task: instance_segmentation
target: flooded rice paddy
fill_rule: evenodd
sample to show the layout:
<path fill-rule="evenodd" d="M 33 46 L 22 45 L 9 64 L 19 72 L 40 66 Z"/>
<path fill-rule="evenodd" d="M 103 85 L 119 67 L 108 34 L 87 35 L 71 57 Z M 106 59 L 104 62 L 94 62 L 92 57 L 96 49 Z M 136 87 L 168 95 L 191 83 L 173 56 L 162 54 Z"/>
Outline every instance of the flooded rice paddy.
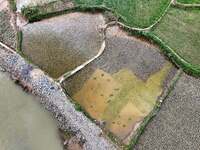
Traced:
<path fill-rule="evenodd" d="M 153 108 L 157 99 L 163 91 L 162 87 L 164 81 L 167 76 L 169 71 L 171 68 L 171 64 L 165 64 L 165 66 L 159 71 L 149 77 L 148 80 L 144 81 L 138 78 L 131 70 L 127 69 L 123 69 L 118 72 L 113 74 L 109 74 L 103 71 L 104 70 L 97 69 L 88 81 L 86 81 L 80 91 L 74 95 L 73 94 L 73 99 L 79 102 L 86 110 L 92 117 L 100 121 L 102 120 L 106 122 L 106 126 L 109 130 L 122 139 L 125 139 L 135 127 L 138 123 L 142 121 L 144 117 L 148 115 Z"/>
<path fill-rule="evenodd" d="M 156 102 L 167 87 L 167 82 L 172 79 L 176 71 L 176 69 L 161 55 L 156 47 L 138 39 L 130 37 L 118 27 L 110 27 L 107 31 L 107 44 L 104 53 L 97 59 L 73 76 L 67 79 L 64 83 L 64 87 L 69 95 L 76 101 L 89 113 L 92 118 L 105 123 L 105 127 L 125 143 L 129 143 L 130 136 L 134 134 L 138 126 L 151 111 L 155 105 Z"/>
<path fill-rule="evenodd" d="M 0 72 L 0 149 L 3 150 L 58 150 L 62 150 L 62 147 L 55 121 L 51 117 L 49 113 L 44 110 L 36 100 L 37 99 L 27 94 L 21 90 L 21 88 L 16 85 L 9 79 L 7 74 Z"/>
<path fill-rule="evenodd" d="M 172 79 L 176 71 L 172 64 L 165 59 L 157 47 L 139 39 L 130 36 L 125 32 L 121 30 L 117 25 L 106 29 L 106 47 L 104 53 L 97 59 L 77 73 L 64 81 L 63 86 L 68 94 L 86 110 L 92 118 L 105 123 L 105 128 L 110 131 L 125 143 L 128 143 L 131 135 L 135 134 L 136 130 L 145 117 L 152 111 L 156 102 L 165 90 L 167 86 L 167 82 Z M 72 13 L 26 25 L 22 29 L 23 34 L 22 49 L 23 54 L 30 60 L 52 76 L 56 78 L 67 72 L 72 70 L 97 54 L 101 46 L 103 39 L 99 29 L 105 24 L 104 18 L 101 14 L 75 13 Z"/>

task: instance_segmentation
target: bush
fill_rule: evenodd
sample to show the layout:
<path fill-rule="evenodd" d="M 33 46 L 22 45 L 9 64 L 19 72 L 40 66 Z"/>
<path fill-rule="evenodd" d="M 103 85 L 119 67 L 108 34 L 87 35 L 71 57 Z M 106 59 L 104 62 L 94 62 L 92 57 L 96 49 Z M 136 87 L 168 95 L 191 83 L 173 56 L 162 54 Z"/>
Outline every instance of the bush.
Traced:
<path fill-rule="evenodd" d="M 38 17 L 40 13 L 39 9 L 36 7 L 23 7 L 22 9 L 22 13 L 24 17 L 25 17 L 29 20 L 36 20 Z"/>

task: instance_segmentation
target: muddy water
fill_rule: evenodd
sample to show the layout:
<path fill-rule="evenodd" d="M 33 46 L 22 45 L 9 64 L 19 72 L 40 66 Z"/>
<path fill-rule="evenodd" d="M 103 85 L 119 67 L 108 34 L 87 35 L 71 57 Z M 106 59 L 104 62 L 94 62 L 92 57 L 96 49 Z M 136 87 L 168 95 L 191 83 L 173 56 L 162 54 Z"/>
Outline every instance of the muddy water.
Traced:
<path fill-rule="evenodd" d="M 166 63 L 161 70 L 153 74 L 145 81 L 142 80 L 135 75 L 134 72 L 126 68 L 120 70 L 116 73 L 112 74 L 107 73 L 103 70 L 97 69 L 88 81 L 86 81 L 81 90 L 73 96 L 73 99 L 79 102 L 94 119 L 105 121 L 107 128 L 121 139 L 125 140 L 129 135 L 136 127 L 149 113 L 153 108 L 155 104 L 157 99 L 161 94 L 163 90 L 163 84 L 172 66 L 168 63 Z"/>
<path fill-rule="evenodd" d="M 57 129 L 56 124 L 49 114 L 44 110 L 41 107 L 39 103 L 38 104 L 35 98 L 29 95 L 24 92 L 7 77 L 7 74 L 0 72 L 0 149 L 3 150 L 58 150 L 62 150 L 61 141 L 60 141 Z"/>

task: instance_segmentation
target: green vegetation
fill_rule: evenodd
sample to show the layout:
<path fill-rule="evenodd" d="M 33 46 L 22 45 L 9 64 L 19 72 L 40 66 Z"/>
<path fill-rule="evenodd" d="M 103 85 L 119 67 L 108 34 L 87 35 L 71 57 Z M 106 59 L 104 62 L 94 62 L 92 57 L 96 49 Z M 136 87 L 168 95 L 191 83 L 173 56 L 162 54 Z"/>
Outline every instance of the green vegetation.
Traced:
<path fill-rule="evenodd" d="M 158 45 L 163 53 L 177 66 L 182 69 L 187 73 L 193 76 L 199 77 L 200 75 L 200 66 L 194 66 L 194 65 L 190 63 L 185 60 L 179 55 L 171 48 L 159 38 L 157 36 L 150 32 L 138 31 L 130 31 L 129 29 L 125 28 L 124 29 L 130 32 L 128 34 L 136 36 L 145 40 L 149 41 L 150 43 Z"/>
<path fill-rule="evenodd" d="M 32 20 L 36 20 L 37 17 L 37 20 L 39 15 L 40 17 L 40 13 L 41 14 L 39 10 L 39 6 L 35 7 L 23 7 L 21 13 L 22 11 L 22 13 L 29 21 Z"/>
<path fill-rule="evenodd" d="M 120 21 L 128 26 L 133 27 L 140 28 L 144 28 L 148 27 L 157 21 L 162 15 L 164 13 L 170 2 L 170 0 L 140 0 L 123 0 L 125 1 L 117 0 L 73 0 L 75 4 L 78 8 L 79 10 L 86 9 L 90 9 L 94 8 L 95 9 L 108 10 L 112 12 L 118 17 Z M 30 20 L 33 21 L 41 20 L 41 18 L 45 17 L 45 18 L 52 15 L 53 14 L 49 13 L 46 7 L 51 7 L 50 4 L 46 6 L 45 7 L 41 6 L 28 7 L 22 8 L 22 14 Z"/>
<path fill-rule="evenodd" d="M 186 4 L 200 4 L 200 0 L 177 0 L 177 2 L 178 2 Z"/>
<path fill-rule="evenodd" d="M 199 14 L 200 16 L 200 11 L 198 10 L 186 10 L 174 8 L 171 8 L 161 22 L 152 32 L 155 35 L 161 39 L 168 46 L 172 49 L 184 59 L 195 66 L 198 66 L 200 63 L 200 49 L 199 51 L 200 43 L 200 29 L 199 31 L 200 23 L 200 19 Z"/>
<path fill-rule="evenodd" d="M 91 6 L 102 5 L 104 0 L 74 0 L 76 4 L 88 6 Z"/>
<path fill-rule="evenodd" d="M 20 53 L 22 52 L 22 45 L 23 35 L 22 31 L 18 31 L 17 34 L 17 52 Z"/>
<path fill-rule="evenodd" d="M 35 6 L 33 7 L 26 7 L 22 8 L 22 12 L 23 16 L 25 16 L 29 21 L 30 22 L 39 21 L 45 18 L 47 18 L 52 17 L 57 15 L 57 12 L 51 13 L 46 13 L 46 11 L 41 7 L 43 6 Z M 62 14 L 62 12 L 59 12 L 59 14 Z"/>
<path fill-rule="evenodd" d="M 168 6 L 170 2 L 170 0 L 123 0 L 94 0 L 96 1 L 90 0 L 74 0 L 75 4 L 79 6 L 84 7 L 100 6 L 108 9 L 112 11 L 116 16 L 120 18 L 120 21 L 127 25 L 131 27 L 145 28 L 148 27 L 157 21 L 161 16 L 164 12 Z"/>
<path fill-rule="evenodd" d="M 16 4 L 16 0 L 8 0 L 11 10 L 14 12 L 17 10 Z"/>
<path fill-rule="evenodd" d="M 60 11 L 55 8 L 59 7 L 64 7 L 64 2 L 60 4 L 61 6 L 58 6 L 56 7 L 56 3 L 50 2 L 52 3 L 47 4 L 43 6 L 24 7 L 23 7 L 21 11 L 23 16 L 24 16 L 30 21 L 28 22 L 33 22 L 42 20 L 43 19 L 52 17 L 64 14 L 70 12 L 74 11 L 73 10 L 73 8 L 69 9 L 65 8 L 67 9 L 61 9 Z M 63 3 L 63 6 L 62 5 Z"/>
<path fill-rule="evenodd" d="M 194 76 L 200 76 L 200 49 L 199 51 L 200 43 L 200 29 L 199 31 L 200 23 L 200 11 L 197 9 L 183 9 L 171 7 L 158 25 L 156 25 L 150 32 L 130 31 L 135 35 L 145 37 L 151 42 L 158 44 L 163 52 L 165 54 L 178 66 L 188 73 Z M 144 28 L 148 27 L 158 20 L 164 12 L 171 1 L 169 0 L 150 0 L 86 0 L 74 0 L 75 3 L 79 10 L 98 9 L 107 10 L 112 11 L 114 15 L 118 17 L 121 22 L 130 27 L 135 27 Z M 58 12 L 50 13 L 46 13 L 41 9 L 43 8 L 40 6 L 35 7 L 23 8 L 22 12 L 29 20 L 33 21 L 40 20 L 47 17 L 54 16 L 62 13 Z M 146 126 L 157 113 L 160 109 L 161 103 L 157 102 L 153 110 L 149 115 L 144 118 L 143 122 L 140 127 L 137 131 L 137 133 L 131 141 L 130 145 L 127 146 L 127 149 L 132 149 L 133 145 L 137 143 L 139 137 L 142 133 Z M 92 116 L 87 109 L 83 108 L 83 106 L 76 102 L 72 101 L 75 105 L 76 110 L 83 112 L 84 114 L 94 122 L 96 121 L 92 118 L 101 118 L 100 114 L 95 114 L 97 117 Z M 200 3 L 200 0 L 177 0 L 178 2 L 186 4 L 196 4 Z M 108 132 L 109 137 L 115 142 L 119 140 L 112 132 Z M 107 120 L 116 122 L 119 120 L 111 120 L 112 115 L 111 114 L 108 110 L 108 114 L 104 115 Z M 21 31 L 18 35 L 18 43 L 21 43 L 22 36 Z M 113 109 L 113 110 L 117 110 L 117 104 L 111 103 Z M 123 88 L 122 94 L 118 96 L 124 97 L 128 95 L 128 93 L 123 94 L 124 90 Z M 94 109 L 90 102 L 89 104 L 87 104 L 90 109 Z M 83 93 L 87 93 L 88 89 L 86 89 Z M 17 48 L 21 50 L 21 45 Z M 178 79 L 178 78 L 174 81 L 174 85 Z M 83 98 L 83 95 L 78 95 L 82 98 Z M 120 128 L 116 128 L 118 132 Z M 66 10 L 62 12 L 70 11 Z M 113 111 L 112 113 L 118 113 Z M 168 91 L 170 92 L 172 88 Z M 115 117 L 118 115 L 113 115 Z M 110 103 L 108 100 L 107 103 Z M 156 98 L 152 99 L 155 100 Z"/>

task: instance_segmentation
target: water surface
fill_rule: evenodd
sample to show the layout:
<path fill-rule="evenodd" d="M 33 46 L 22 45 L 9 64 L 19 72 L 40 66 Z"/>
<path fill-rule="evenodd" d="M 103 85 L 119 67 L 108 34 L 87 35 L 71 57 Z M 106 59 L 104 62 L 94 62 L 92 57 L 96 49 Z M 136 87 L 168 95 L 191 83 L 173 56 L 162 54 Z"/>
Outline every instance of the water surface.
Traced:
<path fill-rule="evenodd" d="M 62 150 L 62 146 L 59 137 L 55 121 L 51 118 L 50 114 L 43 109 L 38 102 L 36 98 L 23 92 L 20 87 L 16 85 L 9 79 L 7 74 L 0 72 L 0 149 L 3 150 Z"/>

